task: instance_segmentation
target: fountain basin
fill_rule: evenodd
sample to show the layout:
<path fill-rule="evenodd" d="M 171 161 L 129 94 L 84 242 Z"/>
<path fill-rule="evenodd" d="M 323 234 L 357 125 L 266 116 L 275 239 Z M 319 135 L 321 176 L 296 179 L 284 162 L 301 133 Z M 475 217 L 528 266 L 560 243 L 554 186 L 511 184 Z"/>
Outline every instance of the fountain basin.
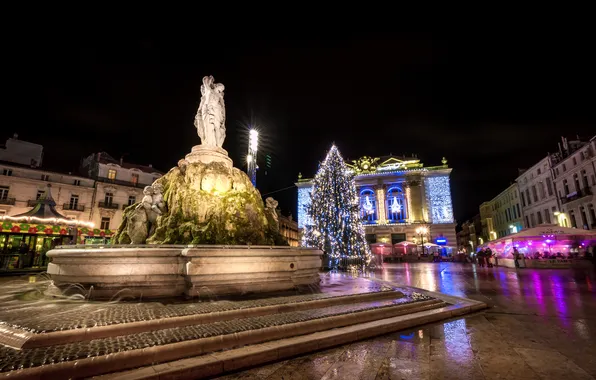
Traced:
<path fill-rule="evenodd" d="M 304 248 L 257 246 L 221 246 L 203 245 L 199 246 L 129 245 L 114 246 L 80 245 L 59 247 L 46 253 L 52 259 L 47 271 L 56 286 L 64 290 L 77 283 L 89 291 L 89 297 L 94 299 L 155 297 L 194 296 L 205 297 L 288 290 L 301 286 L 318 285 L 322 251 L 316 249 Z"/>

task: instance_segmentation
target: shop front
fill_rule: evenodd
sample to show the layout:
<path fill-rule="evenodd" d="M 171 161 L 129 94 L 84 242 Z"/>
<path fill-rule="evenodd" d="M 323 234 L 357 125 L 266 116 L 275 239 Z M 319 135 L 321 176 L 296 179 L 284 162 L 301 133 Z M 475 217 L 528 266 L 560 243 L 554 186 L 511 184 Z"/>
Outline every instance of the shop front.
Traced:
<path fill-rule="evenodd" d="M 25 213 L 12 216 L 0 216 L 0 272 L 28 270 L 43 270 L 47 267 L 48 259 L 46 252 L 59 245 L 73 244 L 108 243 L 115 231 L 94 229 L 93 223 L 69 219 L 62 215 L 57 211 L 48 186 L 47 190 L 36 202 L 32 209 Z"/>

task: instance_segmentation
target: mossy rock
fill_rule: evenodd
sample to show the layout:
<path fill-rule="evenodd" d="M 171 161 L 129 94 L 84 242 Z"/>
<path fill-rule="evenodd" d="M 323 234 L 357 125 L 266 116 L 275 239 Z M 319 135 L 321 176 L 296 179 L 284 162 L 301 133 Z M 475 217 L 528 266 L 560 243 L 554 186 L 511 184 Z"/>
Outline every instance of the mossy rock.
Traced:
<path fill-rule="evenodd" d="M 164 200 L 167 206 L 167 211 L 156 219 L 154 233 L 146 239 L 148 244 L 207 244 L 240 245 L 250 244 L 257 245 L 288 245 L 286 241 L 268 220 L 260 193 L 254 187 L 245 173 L 236 168 L 231 168 L 219 162 L 206 164 L 197 162 L 171 169 L 168 173 L 156 181 L 163 186 Z M 126 222 L 137 205 L 132 205 L 124 210 L 124 219 L 115 236 L 114 241 L 120 244 L 128 244 L 131 238 L 127 235 Z"/>

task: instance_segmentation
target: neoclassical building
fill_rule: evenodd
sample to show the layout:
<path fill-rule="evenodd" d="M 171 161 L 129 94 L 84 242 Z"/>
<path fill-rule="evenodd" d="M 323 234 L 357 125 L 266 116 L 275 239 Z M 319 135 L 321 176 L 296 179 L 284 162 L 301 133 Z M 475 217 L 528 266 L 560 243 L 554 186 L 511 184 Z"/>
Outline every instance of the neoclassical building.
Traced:
<path fill-rule="evenodd" d="M 452 169 L 448 167 L 447 162 L 444 157 L 440 166 L 425 167 L 417 157 L 403 157 L 389 156 L 373 158 L 366 156 L 347 164 L 355 174 L 355 179 L 359 194 L 360 211 L 369 243 L 389 243 L 393 244 L 403 241 L 420 243 L 437 242 L 453 247 L 457 245 L 449 178 Z M 311 179 L 305 179 L 300 176 L 296 185 L 298 189 L 298 225 L 302 229 L 307 221 L 305 208 L 309 203 L 313 184 Z"/>

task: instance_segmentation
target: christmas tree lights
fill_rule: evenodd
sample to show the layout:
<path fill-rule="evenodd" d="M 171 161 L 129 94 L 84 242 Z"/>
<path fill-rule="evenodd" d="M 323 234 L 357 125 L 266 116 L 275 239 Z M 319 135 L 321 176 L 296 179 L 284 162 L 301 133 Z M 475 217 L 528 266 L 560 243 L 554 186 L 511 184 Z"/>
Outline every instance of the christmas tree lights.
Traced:
<path fill-rule="evenodd" d="M 325 159 L 321 164 L 313 182 L 310 204 L 306 206 L 308 221 L 306 225 L 303 240 L 303 245 L 323 249 L 332 259 L 359 259 L 368 264 L 371 258 L 371 252 L 365 238 L 365 233 L 359 214 L 359 197 L 354 180 L 354 174 L 349 171 L 337 148 L 332 146 Z"/>

